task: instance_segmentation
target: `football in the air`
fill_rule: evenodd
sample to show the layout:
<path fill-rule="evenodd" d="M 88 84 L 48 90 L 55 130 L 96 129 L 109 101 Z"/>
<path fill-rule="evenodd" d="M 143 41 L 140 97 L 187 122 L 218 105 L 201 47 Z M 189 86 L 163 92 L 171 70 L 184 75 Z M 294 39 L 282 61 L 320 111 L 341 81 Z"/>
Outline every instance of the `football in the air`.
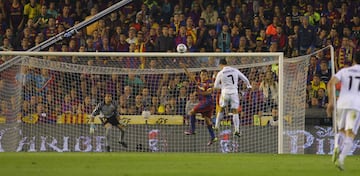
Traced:
<path fill-rule="evenodd" d="M 178 44 L 177 47 L 177 52 L 182 53 L 186 52 L 187 50 L 187 49 L 186 45 L 181 43 L 182 44 Z"/>

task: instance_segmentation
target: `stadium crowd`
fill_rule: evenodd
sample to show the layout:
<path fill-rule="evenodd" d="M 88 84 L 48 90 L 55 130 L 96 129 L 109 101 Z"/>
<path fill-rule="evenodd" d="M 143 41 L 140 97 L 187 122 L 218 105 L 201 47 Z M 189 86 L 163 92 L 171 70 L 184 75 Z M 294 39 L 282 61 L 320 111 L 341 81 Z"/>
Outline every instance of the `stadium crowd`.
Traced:
<path fill-rule="evenodd" d="M 82 29 L 72 37 L 62 40 L 47 48 L 46 51 L 77 52 L 174 52 L 178 43 L 186 44 L 189 52 L 283 52 L 286 57 L 295 57 L 309 54 L 331 44 L 335 49 L 335 63 L 334 67 L 338 70 L 351 64 L 355 52 L 359 51 L 360 23 L 359 1 L 341 0 L 284 0 L 280 1 L 268 0 L 191 0 L 136 0 Z M 99 99 L 99 91 L 105 87 L 111 90 L 119 103 L 120 114 L 139 114 L 145 106 L 140 104 L 146 102 L 146 106 L 150 106 L 152 113 L 186 114 L 186 101 L 193 101 L 193 94 L 185 77 L 165 74 L 157 77 L 147 78 L 132 74 L 122 77 L 115 75 L 104 79 L 91 75 L 81 74 L 77 78 L 81 85 L 72 85 L 73 78 L 66 75 L 58 75 L 45 69 L 24 68 L 22 75 L 17 75 L 17 79 L 26 87 L 21 117 L 26 117 L 33 112 L 38 114 L 38 120 L 32 122 L 30 118 L 23 118 L 24 122 L 35 123 L 45 116 L 48 123 L 57 121 L 55 112 L 75 114 L 90 113 Z M 0 0 L 0 48 L 4 51 L 26 51 L 61 32 L 87 19 L 117 2 L 109 0 Z M 331 76 L 329 51 L 311 56 L 307 82 L 307 107 L 326 108 L 327 101 L 325 85 Z M 113 58 L 98 60 L 89 60 L 73 57 L 46 57 L 45 59 L 88 65 L 115 65 L 130 68 L 154 68 L 168 63 L 153 59 L 146 60 L 139 58 Z M 276 100 L 276 75 L 270 67 L 262 70 L 250 69 L 247 73 L 248 79 L 254 78 L 253 89 L 246 96 L 255 95 L 261 101 L 268 99 Z M 3 115 L 16 100 L 8 101 L 2 96 L 0 110 Z M 204 66 L 216 66 L 212 60 L 205 60 Z M 156 80 L 157 86 L 147 86 L 150 80 Z M 46 82 L 54 86 L 45 87 L 48 91 L 41 91 Z M 105 80 L 93 87 L 95 80 Z M 1 57 L 0 63 L 6 62 L 7 57 Z M 178 95 L 168 97 L 167 94 Z M 176 88 L 176 92 L 168 93 L 175 90 L 171 88 Z M 26 84 L 32 81 L 32 85 Z"/>

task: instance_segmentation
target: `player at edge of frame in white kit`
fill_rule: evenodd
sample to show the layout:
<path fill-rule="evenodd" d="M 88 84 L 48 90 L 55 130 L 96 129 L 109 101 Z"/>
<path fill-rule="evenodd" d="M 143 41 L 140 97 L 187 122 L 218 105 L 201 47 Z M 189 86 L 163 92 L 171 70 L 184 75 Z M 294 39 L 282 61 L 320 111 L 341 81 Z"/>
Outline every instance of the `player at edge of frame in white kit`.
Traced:
<path fill-rule="evenodd" d="M 340 70 L 334 75 L 332 77 L 327 85 L 329 101 L 327 108 L 327 115 L 330 117 L 333 113 L 335 101 L 333 93 L 334 88 L 336 84 L 341 83 L 341 87 L 339 96 L 336 103 L 336 108 L 337 112 L 334 118 L 336 118 L 335 127 L 337 130 L 334 141 L 334 149 L 333 153 L 332 160 L 336 167 L 340 170 L 344 170 L 344 162 L 346 157 L 349 153 L 353 146 L 353 142 L 358 130 L 360 123 L 360 53 L 359 51 L 355 54 L 354 61 L 354 65 Z"/>
<path fill-rule="evenodd" d="M 216 121 L 214 129 L 217 130 L 219 129 L 221 120 L 223 119 L 224 113 L 225 108 L 230 104 L 231 112 L 233 116 L 234 131 L 233 135 L 240 137 L 240 132 L 239 130 L 240 122 L 238 110 L 239 105 L 239 101 L 238 80 L 240 79 L 246 83 L 248 89 L 252 88 L 248 79 L 244 74 L 237 69 L 232 67 L 228 66 L 226 59 L 222 58 L 219 63 L 220 70 L 217 75 L 214 84 L 214 88 L 221 91 L 219 102 L 220 109 L 219 110 L 216 117 Z"/>

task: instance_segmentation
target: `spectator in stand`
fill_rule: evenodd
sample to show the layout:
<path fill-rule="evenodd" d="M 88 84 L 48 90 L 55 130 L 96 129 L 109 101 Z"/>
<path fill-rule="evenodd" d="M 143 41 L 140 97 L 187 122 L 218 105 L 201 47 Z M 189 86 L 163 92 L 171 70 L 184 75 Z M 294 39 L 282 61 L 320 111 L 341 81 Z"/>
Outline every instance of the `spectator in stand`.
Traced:
<path fill-rule="evenodd" d="M 226 24 L 224 24 L 223 23 L 221 32 L 219 33 L 217 37 L 214 41 L 214 51 L 217 48 L 219 48 L 221 52 L 230 52 L 232 48 L 231 41 L 231 35 L 229 30 L 229 26 Z"/>
<path fill-rule="evenodd" d="M 126 41 L 126 35 L 124 33 L 120 33 L 119 40 L 116 44 L 116 49 L 114 50 L 121 52 L 125 52 L 129 51 L 129 45 Z"/>
<path fill-rule="evenodd" d="M 55 18 L 51 17 L 48 19 L 48 23 L 47 27 L 44 28 L 43 31 L 42 31 L 46 39 L 48 39 L 54 36 L 58 33 L 58 31 L 56 27 L 56 23 Z"/>
<path fill-rule="evenodd" d="M 318 72 L 319 69 L 320 71 L 320 67 L 318 63 L 318 59 L 317 56 L 313 55 L 310 58 L 310 62 L 308 72 L 308 78 L 307 80 L 308 82 L 313 80 L 313 76 Z"/>
<path fill-rule="evenodd" d="M 124 85 L 124 89 L 123 94 L 125 98 L 126 106 L 129 107 L 133 106 L 135 103 L 135 96 L 134 96 L 135 94 L 133 92 L 133 88 L 130 86 L 126 85 L 125 87 Z"/>
<path fill-rule="evenodd" d="M 158 97 L 156 96 L 152 96 L 152 98 L 151 105 L 149 109 L 152 115 L 153 114 L 158 114 L 158 110 L 159 106 L 160 106 Z"/>
<path fill-rule="evenodd" d="M 186 35 L 189 36 L 189 34 L 192 38 L 194 43 L 197 41 L 196 30 L 193 20 L 191 17 L 188 17 L 186 20 Z"/>
<path fill-rule="evenodd" d="M 168 104 L 165 105 L 165 114 L 168 115 L 178 115 L 176 114 L 177 110 L 176 98 L 174 97 L 170 97 Z"/>
<path fill-rule="evenodd" d="M 142 104 L 143 102 L 144 108 L 147 108 L 145 109 L 149 110 L 149 108 L 151 105 L 152 100 L 152 96 L 151 96 L 149 88 L 145 87 L 144 87 L 141 92 L 142 100 Z"/>
<path fill-rule="evenodd" d="M 25 51 L 29 50 L 31 46 L 30 45 L 31 43 L 28 38 L 23 38 L 21 41 L 21 47 L 16 50 L 21 51 Z"/>
<path fill-rule="evenodd" d="M 131 27 L 128 33 L 128 39 L 127 37 L 126 41 L 129 45 L 132 44 L 136 44 L 137 40 L 136 33 L 136 29 L 133 27 Z"/>
<path fill-rule="evenodd" d="M 145 40 L 145 37 L 143 32 L 142 31 L 138 31 L 137 35 L 136 39 L 137 37 L 137 40 L 135 44 L 135 52 L 146 52 L 146 43 L 149 42 Z"/>
<path fill-rule="evenodd" d="M 335 67 L 336 71 L 338 71 L 346 66 L 348 66 L 352 65 L 353 61 L 353 59 L 356 49 L 351 45 L 351 41 L 349 41 L 349 38 L 344 36 L 342 40 L 342 44 L 340 48 L 336 51 L 335 62 Z"/>
<path fill-rule="evenodd" d="M 160 8 L 161 8 L 160 11 L 161 15 L 159 16 L 161 16 L 159 21 L 164 22 L 162 23 L 168 24 L 170 23 L 170 19 L 172 15 L 173 11 L 173 4 L 169 1 L 171 0 L 164 0 Z"/>
<path fill-rule="evenodd" d="M 325 47 L 326 47 L 326 42 L 328 34 L 326 30 L 322 29 L 321 28 L 319 33 L 318 31 L 318 35 L 316 35 L 315 43 L 315 47 L 317 50 L 322 48 Z"/>
<path fill-rule="evenodd" d="M 187 100 L 188 102 L 187 88 L 185 86 L 181 86 L 183 87 L 179 88 L 179 92 L 177 96 L 177 109 L 176 107 L 177 111 L 176 114 L 182 115 L 186 115 L 186 111 L 185 111 Z"/>
<path fill-rule="evenodd" d="M 265 79 L 261 81 L 259 88 L 263 95 L 264 107 L 264 111 L 267 112 L 272 109 L 272 107 L 276 106 L 278 104 L 277 99 L 278 101 L 278 84 L 274 77 L 274 73 L 270 71 L 267 71 L 265 74 Z"/>
<path fill-rule="evenodd" d="M 162 108 L 165 108 L 165 105 L 168 104 L 169 98 L 170 100 L 170 95 L 167 85 L 166 86 L 162 86 L 159 90 L 157 96 L 158 94 L 159 100 L 159 106 L 162 106 Z M 161 113 L 160 111 L 159 113 Z"/>
<path fill-rule="evenodd" d="M 47 13 L 47 6 L 42 4 L 40 13 L 36 16 L 35 16 L 33 20 L 34 22 L 35 27 L 41 31 L 43 31 L 48 25 L 48 21 L 50 17 L 53 17 Z"/>
<path fill-rule="evenodd" d="M 297 57 L 298 55 L 298 49 L 295 45 L 295 42 L 293 37 L 291 36 L 289 36 L 285 47 L 284 50 L 284 56 L 289 58 L 293 57 Z"/>
<path fill-rule="evenodd" d="M 354 15 L 350 24 L 350 28 L 353 34 L 353 40 L 355 40 L 355 39 L 357 40 L 353 42 L 355 43 L 359 43 L 360 39 L 359 41 L 360 35 L 360 12 L 357 12 L 359 13 Z M 360 46 L 359 44 L 358 47 Z"/>
<path fill-rule="evenodd" d="M 142 111 L 144 111 L 144 109 L 146 105 L 144 104 L 145 102 L 144 103 L 143 98 L 141 94 L 137 95 L 135 97 L 135 106 L 136 110 L 135 114 L 137 115 L 141 115 Z"/>
<path fill-rule="evenodd" d="M 328 98 L 326 94 L 325 93 L 325 89 L 321 88 L 319 88 L 317 92 L 317 96 L 312 98 L 312 107 L 323 108 L 327 109 L 326 108 L 328 103 Z"/>
<path fill-rule="evenodd" d="M 3 37 L 2 45 L 0 45 L 0 51 L 9 51 L 13 50 L 13 47 L 10 43 L 9 39 L 5 37 L 4 39 Z"/>
<path fill-rule="evenodd" d="M 252 88 L 248 90 L 245 90 L 244 97 L 243 102 L 244 100 L 244 111 L 247 115 L 251 117 L 256 114 L 257 114 L 262 111 L 269 112 L 269 111 L 266 107 L 273 105 L 273 104 L 264 104 L 266 103 L 268 103 L 266 99 L 264 98 L 264 94 L 262 90 L 259 86 L 258 82 L 254 81 L 251 82 Z M 262 106 L 263 104 L 265 105 L 265 108 L 263 108 Z"/>
<path fill-rule="evenodd" d="M 71 103 L 71 98 L 70 94 L 66 94 L 64 97 L 62 104 L 62 113 L 71 114 L 75 112 L 76 108 L 76 106 L 73 106 L 72 101 Z"/>
<path fill-rule="evenodd" d="M 126 100 L 126 97 L 123 95 L 121 95 L 119 99 L 119 102 L 118 111 L 120 115 L 127 115 L 128 113 L 128 108 Z"/>
<path fill-rule="evenodd" d="M 193 37 L 189 35 L 187 37 L 186 44 L 187 48 L 187 52 L 197 52 L 199 51 L 197 47 L 195 46 L 194 45 Z"/>
<path fill-rule="evenodd" d="M 181 25 L 179 29 L 179 33 L 178 34 L 175 38 L 175 46 L 179 45 L 180 44 L 186 44 L 187 36 L 186 26 L 185 25 Z"/>
<path fill-rule="evenodd" d="M 331 44 L 331 46 L 332 44 L 334 48 L 338 48 L 341 47 L 342 44 L 340 36 L 338 30 L 335 26 L 335 24 L 333 24 L 333 26 L 330 30 L 330 31 L 329 35 L 327 39 L 330 40 Z M 337 23 L 337 20 L 334 20 L 335 23 Z"/>
<path fill-rule="evenodd" d="M 48 14 L 55 18 L 56 19 L 58 17 L 59 13 L 56 9 L 56 2 L 50 1 L 49 4 L 49 8 L 47 10 L 47 14 Z"/>
<path fill-rule="evenodd" d="M 169 28 L 167 26 L 163 26 L 162 29 L 162 35 L 160 35 L 157 39 L 155 43 L 156 43 L 156 51 L 163 52 L 170 52 L 174 50 L 174 39 L 168 35 L 169 33 Z"/>
<path fill-rule="evenodd" d="M 114 50 L 115 49 L 111 46 L 110 45 L 108 37 L 105 35 L 101 37 L 101 45 L 100 45 L 101 47 L 99 49 L 100 52 L 113 52 Z"/>
<path fill-rule="evenodd" d="M 254 50 L 256 46 L 255 37 L 254 37 L 250 28 L 245 28 L 245 35 L 246 41 L 249 46 L 249 50 L 253 51 Z"/>
<path fill-rule="evenodd" d="M 317 75 L 314 75 L 312 82 L 311 80 L 312 88 L 314 91 L 318 91 L 321 87 L 322 88 L 326 91 L 326 86 L 325 82 L 321 80 L 320 75 L 316 74 Z"/>
<path fill-rule="evenodd" d="M 329 64 L 329 63 L 326 59 L 322 59 L 320 62 L 320 68 L 321 69 L 317 70 L 316 74 L 320 76 L 321 81 L 322 81 L 326 84 L 327 84 L 331 77 L 331 72 L 328 66 Z"/>
<path fill-rule="evenodd" d="M 232 26 L 231 29 L 231 34 L 230 32 L 231 38 L 232 51 L 235 52 L 237 49 L 238 51 L 239 45 L 239 41 L 240 37 L 239 32 L 239 28 L 236 26 Z"/>
<path fill-rule="evenodd" d="M 278 51 L 284 51 L 286 44 L 287 43 L 288 43 L 287 39 L 289 38 L 283 33 L 283 28 L 280 26 L 276 26 L 276 35 L 274 35 L 271 37 L 271 41 L 274 42 L 278 43 Z"/>
<path fill-rule="evenodd" d="M 118 17 L 118 13 L 116 12 L 112 12 L 108 18 L 105 18 L 105 21 L 106 27 L 108 31 L 108 34 L 112 39 L 115 34 L 115 36 L 118 36 L 113 38 L 117 38 L 118 41 L 119 34 L 122 32 L 121 23 L 120 19 Z"/>
<path fill-rule="evenodd" d="M 290 15 L 286 15 L 284 25 L 282 27 L 283 31 L 285 35 L 289 36 L 294 34 L 294 26 L 291 20 L 291 16 Z"/>
<path fill-rule="evenodd" d="M 348 37 L 350 42 L 350 43 L 355 44 L 354 42 L 358 42 L 356 40 L 358 39 L 355 39 L 353 34 L 348 25 L 344 25 L 343 28 L 342 33 L 342 37 Z"/>
<path fill-rule="evenodd" d="M 24 6 L 24 10 L 23 15 L 24 15 L 26 20 L 24 21 L 27 21 L 27 19 L 32 19 L 38 15 L 39 14 L 40 14 L 41 5 L 38 2 L 37 4 L 37 0 L 30 0 L 29 3 L 28 3 Z"/>
<path fill-rule="evenodd" d="M 248 46 L 246 42 L 246 37 L 245 36 L 241 36 L 239 40 L 239 47 L 237 51 L 240 52 L 245 52 L 249 50 Z"/>
<path fill-rule="evenodd" d="M 312 5 L 312 3 L 311 5 L 310 3 L 306 5 L 306 14 L 305 12 L 304 16 L 308 16 L 309 18 L 309 24 L 314 26 L 318 24 L 320 20 L 320 14 L 318 12 L 314 11 L 314 9 Z"/>
<path fill-rule="evenodd" d="M 24 9 L 24 8 L 23 4 L 19 2 L 21 0 L 12 0 L 12 3 L 6 6 L 6 8 L 8 15 L 7 17 L 9 21 L 9 26 L 14 32 L 16 34 L 22 30 L 26 21 L 26 20 L 23 15 Z M 18 46 L 13 46 L 16 47 Z"/>
<path fill-rule="evenodd" d="M 217 20 L 219 16 L 217 11 L 215 11 L 213 5 L 210 3 L 206 5 L 206 9 L 202 11 L 201 16 L 201 18 L 205 19 L 207 25 L 211 25 L 215 26 L 217 22 Z"/>
<path fill-rule="evenodd" d="M 322 13 L 328 17 L 326 18 L 330 21 L 329 22 L 331 26 L 334 22 L 334 19 L 340 19 L 340 14 L 338 10 L 334 7 L 334 3 L 332 1 L 328 1 L 327 4 L 326 8 L 324 9 Z"/>
<path fill-rule="evenodd" d="M 86 35 L 91 36 L 94 30 L 95 31 L 97 29 L 99 24 L 97 23 L 99 22 L 95 22 L 91 24 L 86 27 Z M 90 15 L 85 18 L 85 20 L 89 20 L 90 19 L 98 13 L 98 9 L 94 7 L 92 9 L 91 7 L 90 14 Z"/>
<path fill-rule="evenodd" d="M 145 87 L 148 87 L 150 89 L 150 93 L 153 95 L 156 95 L 157 90 L 158 92 L 158 87 L 161 87 L 160 82 L 161 77 L 162 79 L 162 75 L 160 74 L 145 74 L 142 79 L 146 81 L 143 82 L 145 83 Z M 153 71 L 156 71 L 157 68 L 159 68 L 159 62 L 158 60 L 153 58 L 149 62 L 149 64 L 144 67 Z"/>
<path fill-rule="evenodd" d="M 275 16 L 276 17 L 273 17 L 272 23 L 266 27 L 266 35 L 267 37 L 271 37 L 277 34 L 276 29 L 277 26 L 281 26 L 280 25 L 279 17 Z"/>
<path fill-rule="evenodd" d="M 120 41 L 120 34 L 122 34 L 123 30 L 121 26 L 122 25 L 117 25 L 119 26 L 115 26 L 113 29 L 109 30 L 111 31 L 111 34 L 109 34 L 110 38 L 110 45 L 114 48 L 116 48 L 117 43 Z"/>
<path fill-rule="evenodd" d="M 13 47 L 11 48 L 18 48 L 16 47 L 20 44 L 19 43 L 17 36 L 14 32 L 13 29 L 9 28 L 8 27 L 5 31 L 5 33 L 3 37 L 8 39 L 9 40 L 9 44 Z"/>
<path fill-rule="evenodd" d="M 217 36 L 216 32 L 214 28 L 215 27 L 210 27 L 208 30 L 206 35 L 208 36 L 205 38 L 204 45 L 206 52 L 213 52 L 215 51 L 213 45 L 214 47 L 214 41 L 216 40 Z"/>
<path fill-rule="evenodd" d="M 313 50 L 315 46 L 316 33 L 316 29 L 311 25 L 309 23 L 309 18 L 308 16 L 304 16 L 302 19 L 302 25 L 300 26 L 298 38 L 299 46 L 299 54 L 301 55 L 310 54 Z"/>
<path fill-rule="evenodd" d="M 96 30 L 97 31 L 98 31 L 100 37 L 103 36 L 109 36 L 109 32 L 110 30 L 106 25 L 105 20 L 102 18 L 98 20 L 98 26 Z"/>
<path fill-rule="evenodd" d="M 259 36 L 260 34 L 260 30 L 264 29 L 264 26 L 262 22 L 261 24 L 260 17 L 258 15 L 254 15 L 253 20 L 252 20 L 250 25 L 251 31 L 254 36 Z"/>
<path fill-rule="evenodd" d="M 186 15 L 186 16 L 191 18 L 192 19 L 194 24 L 198 24 L 201 16 L 202 10 L 201 10 L 199 2 L 195 1 L 193 1 L 191 5 L 191 9 L 190 10 Z"/>
<path fill-rule="evenodd" d="M 292 7 L 290 15 L 291 15 L 291 20 L 294 25 L 299 25 L 301 24 L 300 19 L 303 14 L 300 13 L 299 10 L 298 6 L 295 4 L 293 4 Z"/>

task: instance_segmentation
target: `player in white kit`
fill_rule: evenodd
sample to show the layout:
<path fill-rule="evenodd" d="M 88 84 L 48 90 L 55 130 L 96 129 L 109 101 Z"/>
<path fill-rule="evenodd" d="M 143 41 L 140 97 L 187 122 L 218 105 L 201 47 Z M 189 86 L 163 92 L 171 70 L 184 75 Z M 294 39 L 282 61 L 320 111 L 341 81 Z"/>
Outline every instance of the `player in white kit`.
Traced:
<path fill-rule="evenodd" d="M 221 89 L 221 93 L 219 101 L 220 108 L 216 118 L 215 130 L 217 130 L 224 115 L 224 110 L 229 104 L 233 115 L 234 135 L 240 136 L 239 127 L 240 123 L 238 110 L 239 104 L 239 98 L 238 83 L 239 79 L 243 80 L 246 84 L 247 88 L 251 88 L 250 82 L 246 76 L 237 69 L 229 66 L 228 67 L 226 59 L 220 59 L 219 66 L 221 70 L 217 75 L 214 84 L 214 89 Z"/>
<path fill-rule="evenodd" d="M 353 141 L 357 133 L 360 123 L 360 52 L 357 52 L 354 59 L 354 65 L 350 67 L 344 68 L 338 71 L 330 80 L 327 86 L 328 90 L 329 103 L 327 109 L 328 116 L 332 114 L 334 107 L 334 98 L 332 93 L 336 84 L 341 82 L 341 88 L 339 96 L 336 107 L 337 112 L 336 117 L 336 127 L 338 130 L 337 134 L 335 134 L 335 142 L 332 160 L 337 168 L 340 170 L 344 170 L 344 161 L 347 155 L 350 151 L 353 146 Z"/>

